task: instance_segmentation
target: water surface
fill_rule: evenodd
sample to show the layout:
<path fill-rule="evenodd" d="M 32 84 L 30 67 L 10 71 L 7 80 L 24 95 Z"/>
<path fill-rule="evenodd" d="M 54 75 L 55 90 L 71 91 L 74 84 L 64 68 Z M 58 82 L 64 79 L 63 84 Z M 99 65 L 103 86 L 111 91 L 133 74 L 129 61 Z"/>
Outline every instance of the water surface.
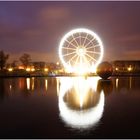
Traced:
<path fill-rule="evenodd" d="M 140 138 L 140 132 L 139 134 L 140 126 L 140 77 L 114 77 L 109 80 L 102 80 L 98 77 L 90 77 L 86 78 L 82 77 L 45 77 L 41 78 L 1 78 L 0 81 L 0 138 Z"/>

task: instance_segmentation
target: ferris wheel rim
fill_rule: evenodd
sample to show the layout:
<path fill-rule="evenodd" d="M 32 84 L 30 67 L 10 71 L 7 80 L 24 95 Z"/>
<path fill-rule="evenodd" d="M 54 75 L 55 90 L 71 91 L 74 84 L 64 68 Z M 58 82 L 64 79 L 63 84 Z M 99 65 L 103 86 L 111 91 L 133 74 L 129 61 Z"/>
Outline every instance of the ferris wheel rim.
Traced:
<path fill-rule="evenodd" d="M 63 56 L 62 52 L 63 46 L 65 42 L 68 38 L 74 34 L 79 33 L 86 33 L 87 35 L 91 35 L 91 36 L 95 38 L 93 39 L 96 39 L 99 45 L 100 49 L 100 55 L 95 65 L 94 64 L 95 69 L 99 64 L 101 61 L 103 57 L 104 50 L 103 48 L 103 44 L 99 36 L 94 32 L 86 28 L 76 28 L 78 29 L 74 29 L 65 34 L 61 40 L 59 46 L 59 56 L 61 61 L 64 66 L 65 67 L 72 70 L 73 69 L 72 66 L 71 67 L 68 63 L 67 64 L 63 58 Z"/>

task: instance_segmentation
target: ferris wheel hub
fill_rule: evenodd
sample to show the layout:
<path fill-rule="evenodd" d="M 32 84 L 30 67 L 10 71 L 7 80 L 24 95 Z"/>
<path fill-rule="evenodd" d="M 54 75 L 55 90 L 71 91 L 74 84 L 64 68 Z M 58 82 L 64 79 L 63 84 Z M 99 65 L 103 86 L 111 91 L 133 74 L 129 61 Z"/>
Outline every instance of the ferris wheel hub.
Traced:
<path fill-rule="evenodd" d="M 76 54 L 77 52 L 78 56 L 84 56 L 86 52 L 86 49 L 83 47 L 77 47 Z"/>

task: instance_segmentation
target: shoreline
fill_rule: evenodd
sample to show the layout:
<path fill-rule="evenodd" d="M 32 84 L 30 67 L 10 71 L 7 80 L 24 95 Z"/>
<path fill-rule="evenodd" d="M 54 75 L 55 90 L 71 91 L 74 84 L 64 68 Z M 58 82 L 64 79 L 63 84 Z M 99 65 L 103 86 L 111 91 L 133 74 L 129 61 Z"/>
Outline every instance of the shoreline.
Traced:
<path fill-rule="evenodd" d="M 99 75 L 76 75 L 62 74 L 56 74 L 54 75 L 0 75 L 0 78 L 21 78 L 19 77 L 23 78 L 21 77 L 25 78 L 40 77 L 95 77 Z M 122 74 L 114 74 L 111 76 L 109 77 L 140 77 L 140 74 L 124 74 L 126 75 Z"/>

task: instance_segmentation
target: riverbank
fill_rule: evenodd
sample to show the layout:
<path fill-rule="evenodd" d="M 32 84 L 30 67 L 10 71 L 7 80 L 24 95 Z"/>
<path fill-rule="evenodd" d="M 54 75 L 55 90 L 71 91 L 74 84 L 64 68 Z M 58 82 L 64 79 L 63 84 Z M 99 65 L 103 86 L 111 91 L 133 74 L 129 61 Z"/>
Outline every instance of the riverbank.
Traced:
<path fill-rule="evenodd" d="M 19 77 L 76 77 L 80 76 L 89 77 L 98 76 L 97 74 L 93 73 L 84 75 L 70 74 L 62 73 L 64 74 L 60 73 L 62 74 L 49 73 L 41 72 L 31 73 L 27 72 L 23 71 L 25 72 L 17 72 L 19 73 L 15 72 L 17 73 L 13 72 L 0 72 L 0 78 L 7 78 L 12 77 L 12 78 L 16 77 L 14 78 Z M 124 74 L 120 73 L 116 74 L 115 73 L 110 77 L 129 77 L 127 76 L 131 77 L 129 76 L 136 77 L 140 77 L 140 73 L 122 73 Z"/>

